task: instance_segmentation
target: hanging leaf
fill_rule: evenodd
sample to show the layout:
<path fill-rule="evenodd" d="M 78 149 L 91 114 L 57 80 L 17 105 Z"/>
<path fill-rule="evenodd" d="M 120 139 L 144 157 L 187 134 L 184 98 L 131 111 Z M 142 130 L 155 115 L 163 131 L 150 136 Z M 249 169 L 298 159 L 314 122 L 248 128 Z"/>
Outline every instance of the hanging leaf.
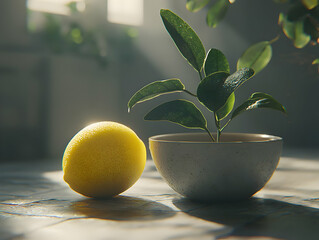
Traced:
<path fill-rule="evenodd" d="M 211 74 L 219 71 L 223 71 L 229 73 L 230 71 L 229 64 L 226 57 L 225 56 L 220 50 L 212 48 L 212 49 L 209 50 L 206 57 L 204 67 L 205 75 L 207 76 Z"/>
<path fill-rule="evenodd" d="M 287 17 L 282 13 L 280 13 L 279 18 L 279 19 L 278 23 L 282 25 L 282 29 L 285 35 L 290 39 L 294 39 L 294 26 L 293 22 L 288 21 Z"/>
<path fill-rule="evenodd" d="M 279 14 L 278 21 L 278 25 L 282 25 L 285 20 L 286 17 L 285 17 L 284 13 L 280 12 Z"/>
<path fill-rule="evenodd" d="M 182 82 L 178 79 L 167 79 L 169 80 L 157 81 L 156 81 L 147 85 L 135 93 L 129 101 L 128 104 L 128 110 L 129 112 L 131 108 L 138 103 L 146 101 L 154 98 L 161 95 L 170 93 L 179 92 L 185 90 L 185 87 Z"/>
<path fill-rule="evenodd" d="M 200 10 L 207 5 L 210 1 L 211 0 L 187 0 L 186 7 L 188 10 L 192 12 L 196 12 Z"/>
<path fill-rule="evenodd" d="M 238 60 L 237 63 L 237 69 L 242 69 L 240 68 L 246 67 L 254 69 L 255 73 L 255 74 L 259 72 L 268 65 L 269 61 L 271 60 L 272 54 L 272 49 L 271 45 L 269 41 L 264 41 L 255 44 L 249 47 L 242 55 Z"/>
<path fill-rule="evenodd" d="M 303 27 L 303 22 L 301 21 L 299 21 L 294 24 L 295 28 L 295 35 L 293 41 L 294 39 L 294 46 L 297 48 L 302 48 L 306 46 L 309 42 L 311 38 L 308 34 L 305 33 Z"/>
<path fill-rule="evenodd" d="M 217 117 L 220 121 L 221 120 L 228 116 L 229 114 L 233 109 L 235 101 L 235 96 L 234 91 L 229 97 L 225 105 L 216 112 Z"/>
<path fill-rule="evenodd" d="M 308 9 L 310 10 L 316 7 L 317 5 L 318 7 L 318 3 L 319 1 L 317 0 L 302 0 L 303 5 Z"/>
<path fill-rule="evenodd" d="M 207 14 L 207 18 L 206 20 L 209 27 L 211 27 L 215 28 L 218 24 L 225 16 L 230 5 L 230 2 L 227 0 L 217 0 L 212 6 L 209 10 Z"/>
<path fill-rule="evenodd" d="M 282 13 L 281 13 L 279 17 L 279 22 L 282 26 L 283 31 L 287 37 L 293 41 L 296 48 L 302 48 L 306 46 L 310 40 L 312 38 L 308 34 L 304 32 L 304 26 L 303 21 L 296 21 L 292 22 L 288 20 L 286 16 Z"/>
<path fill-rule="evenodd" d="M 280 111 L 286 114 L 286 110 L 284 106 L 282 105 L 276 100 L 271 96 L 267 94 L 259 92 L 256 93 L 252 94 L 250 98 L 247 100 L 234 111 L 231 118 L 232 119 L 244 112 L 250 110 L 262 108 L 267 108 Z"/>
<path fill-rule="evenodd" d="M 226 72 L 217 72 L 210 75 L 203 79 L 200 83 L 197 90 L 197 96 L 200 102 L 206 106 L 210 111 L 216 112 L 222 108 L 226 103 L 231 94 L 243 83 L 254 75 L 253 69 L 243 68 L 234 73 L 235 74 L 230 75 Z"/>
<path fill-rule="evenodd" d="M 170 10 L 161 9 L 160 13 L 164 24 L 168 32 L 172 38 L 180 52 L 195 69 L 199 72 L 201 71 L 205 58 L 205 50 L 203 45 L 201 41 L 197 35 L 191 27 L 178 16 Z"/>
<path fill-rule="evenodd" d="M 318 58 L 314 60 L 313 60 L 312 64 L 315 65 L 315 64 L 319 64 L 319 58 Z"/>
<path fill-rule="evenodd" d="M 207 122 L 205 118 L 199 109 L 191 102 L 184 100 L 175 100 L 173 101 L 167 102 L 158 106 L 148 113 L 144 118 L 145 120 L 164 121 L 169 121 L 183 126 L 187 128 L 197 128 L 207 130 Z"/>

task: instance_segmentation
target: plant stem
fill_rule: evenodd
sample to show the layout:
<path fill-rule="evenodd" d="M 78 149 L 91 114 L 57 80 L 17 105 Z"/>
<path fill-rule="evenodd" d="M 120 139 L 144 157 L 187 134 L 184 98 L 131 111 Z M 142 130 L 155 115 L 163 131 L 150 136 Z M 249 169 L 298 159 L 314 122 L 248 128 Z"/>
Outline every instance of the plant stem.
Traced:
<path fill-rule="evenodd" d="M 196 97 L 198 96 L 185 89 L 183 91 L 189 94 L 194 97 Z"/>
<path fill-rule="evenodd" d="M 221 131 L 222 131 L 220 127 L 220 120 L 218 118 L 216 113 L 214 113 L 215 119 L 215 124 L 217 128 L 217 137 L 216 141 L 219 142 L 220 142 Z"/>
<path fill-rule="evenodd" d="M 227 128 L 227 125 L 230 123 L 232 119 L 229 119 L 226 123 L 221 129 L 222 132 L 226 126 Z"/>
<path fill-rule="evenodd" d="M 221 141 L 220 140 L 221 133 L 220 129 L 217 129 L 217 135 L 216 139 L 217 143 Z"/>
<path fill-rule="evenodd" d="M 200 71 L 198 71 L 200 79 L 201 82 L 202 80 L 202 75 Z"/>
<path fill-rule="evenodd" d="M 212 135 L 211 135 L 210 131 L 206 128 L 205 130 L 206 130 L 213 142 L 215 142 L 216 141 Z"/>
<path fill-rule="evenodd" d="M 269 41 L 269 44 L 273 44 L 275 42 L 279 40 L 280 36 L 279 33 L 275 38 Z"/>

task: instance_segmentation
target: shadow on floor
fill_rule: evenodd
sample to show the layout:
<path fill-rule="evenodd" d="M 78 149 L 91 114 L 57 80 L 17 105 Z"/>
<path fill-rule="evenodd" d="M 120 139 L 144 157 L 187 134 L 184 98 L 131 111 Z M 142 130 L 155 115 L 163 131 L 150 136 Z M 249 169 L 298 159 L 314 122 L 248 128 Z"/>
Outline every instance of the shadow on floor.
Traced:
<path fill-rule="evenodd" d="M 94 218 L 111 220 L 126 221 L 143 221 L 161 219 L 171 217 L 175 215 L 175 212 L 170 208 L 162 204 L 152 201 L 140 198 L 123 196 L 119 196 L 114 198 L 105 200 L 91 199 L 87 199 L 71 203 L 69 210 L 77 214 L 83 215 L 88 218 Z"/>
<path fill-rule="evenodd" d="M 135 221 L 133 220 L 148 221 L 168 218 L 175 215 L 175 212 L 170 208 L 160 203 L 146 199 L 121 196 L 106 200 L 98 200 L 85 198 L 71 190 L 66 183 L 62 182 L 62 173 L 58 171 L 61 167 L 60 162 L 39 162 L 15 164 L 7 164 L 1 163 L 0 169 L 0 239 L 22 239 L 28 234 L 39 229 L 58 224 L 64 221 L 79 219 L 93 218 L 105 220 L 126 221 Z"/>
<path fill-rule="evenodd" d="M 208 204 L 204 207 L 192 210 L 188 210 L 184 206 L 189 205 L 190 200 L 184 199 L 177 199 L 173 201 L 175 206 L 184 212 L 192 216 L 209 221 L 225 225 L 232 228 L 233 230 L 225 235 L 219 235 L 213 232 L 211 233 L 219 238 L 226 238 L 231 236 L 246 239 L 253 236 L 257 237 L 269 237 L 283 239 L 318 239 L 319 235 L 319 209 L 297 205 L 270 199 L 263 199 L 253 198 L 247 201 L 232 203 L 224 203 Z"/>

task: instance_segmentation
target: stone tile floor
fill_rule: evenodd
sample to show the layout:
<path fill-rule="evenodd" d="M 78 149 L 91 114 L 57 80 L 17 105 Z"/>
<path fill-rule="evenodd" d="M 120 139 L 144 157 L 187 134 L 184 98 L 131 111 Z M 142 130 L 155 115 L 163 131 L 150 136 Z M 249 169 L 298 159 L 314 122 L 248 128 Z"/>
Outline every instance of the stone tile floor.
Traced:
<path fill-rule="evenodd" d="M 192 202 L 178 195 L 166 185 L 157 172 L 152 162 L 148 160 L 146 168 L 140 180 L 130 189 L 121 195 L 113 199 L 103 201 L 86 198 L 73 192 L 62 180 L 62 173 L 60 169 L 60 161 L 52 161 L 8 163 L 0 163 L 0 239 L 13 240 L 23 239 L 42 240 L 123 239 L 219 239 L 231 240 L 236 239 L 319 239 L 319 154 L 308 158 L 306 154 L 297 152 L 282 158 L 274 175 L 265 188 L 248 201 L 232 203 L 206 204 Z"/>

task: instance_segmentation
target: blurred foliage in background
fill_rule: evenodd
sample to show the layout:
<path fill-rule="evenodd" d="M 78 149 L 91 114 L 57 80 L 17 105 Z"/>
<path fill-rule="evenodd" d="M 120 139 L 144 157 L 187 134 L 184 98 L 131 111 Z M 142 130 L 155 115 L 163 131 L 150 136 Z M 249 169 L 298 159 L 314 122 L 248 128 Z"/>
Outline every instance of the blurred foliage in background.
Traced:
<path fill-rule="evenodd" d="M 52 13 L 38 12 L 28 9 L 28 30 L 32 35 L 41 44 L 52 53 L 59 54 L 66 53 L 95 59 L 103 66 L 107 66 L 107 62 L 111 59 L 112 52 L 116 52 L 125 59 L 131 55 L 126 52 L 131 46 L 132 41 L 138 34 L 137 30 L 132 27 L 122 26 L 119 31 L 114 32 L 105 23 L 103 27 L 97 27 L 91 28 L 87 26 L 84 26 L 85 18 L 84 10 L 79 10 L 77 6 L 77 2 L 71 2 L 67 4 L 70 14 L 68 15 L 60 15 Z M 101 21 L 106 21 L 106 19 L 101 19 Z"/>
<path fill-rule="evenodd" d="M 278 24 L 285 36 L 291 40 L 296 48 L 303 48 L 309 44 L 317 48 L 319 43 L 319 0 L 272 0 L 276 3 L 284 6 L 286 10 L 284 12 L 280 12 L 278 20 Z M 235 0 L 187 0 L 186 7 L 190 12 L 196 12 L 208 6 L 206 21 L 209 26 L 215 28 L 226 15 L 229 8 L 234 4 Z M 279 37 L 269 41 L 265 41 L 255 44 L 247 49 L 244 54 L 247 54 L 248 51 L 252 58 L 257 57 L 267 51 L 267 64 L 271 58 L 271 54 L 269 55 L 269 51 L 271 51 L 271 43 L 275 42 Z M 313 64 L 319 64 L 319 58 L 317 58 L 312 61 Z M 262 5 L 261 1 L 260 5 Z"/>

